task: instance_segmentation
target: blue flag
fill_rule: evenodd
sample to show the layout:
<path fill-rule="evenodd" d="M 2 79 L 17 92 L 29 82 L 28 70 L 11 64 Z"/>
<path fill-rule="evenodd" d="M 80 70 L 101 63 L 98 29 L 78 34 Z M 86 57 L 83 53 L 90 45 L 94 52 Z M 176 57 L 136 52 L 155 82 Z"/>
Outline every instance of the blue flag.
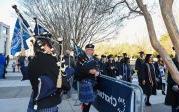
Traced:
<path fill-rule="evenodd" d="M 74 52 L 76 56 L 79 56 L 80 54 L 84 54 L 83 53 L 82 49 L 78 46 L 74 45 L 76 46 L 73 48 L 75 48 Z"/>
<path fill-rule="evenodd" d="M 21 22 L 18 18 L 15 25 L 13 36 L 12 38 L 11 49 L 11 54 L 14 55 L 18 52 L 21 51 L 22 46 L 26 51 L 28 48 L 26 41 L 30 36 L 29 32 L 28 34 L 27 23 L 24 23 L 25 20 L 24 20 Z"/>
<path fill-rule="evenodd" d="M 34 30 L 35 36 L 41 35 L 41 34 L 45 33 L 50 34 L 47 30 L 40 25 L 36 23 Z"/>

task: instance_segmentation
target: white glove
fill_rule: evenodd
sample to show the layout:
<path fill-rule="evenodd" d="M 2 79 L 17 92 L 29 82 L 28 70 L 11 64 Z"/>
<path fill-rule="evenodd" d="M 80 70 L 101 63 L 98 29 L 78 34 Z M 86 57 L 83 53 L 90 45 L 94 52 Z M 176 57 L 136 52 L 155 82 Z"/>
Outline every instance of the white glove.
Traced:
<path fill-rule="evenodd" d="M 119 80 L 122 79 L 122 76 L 120 75 L 116 77 L 118 81 Z"/>

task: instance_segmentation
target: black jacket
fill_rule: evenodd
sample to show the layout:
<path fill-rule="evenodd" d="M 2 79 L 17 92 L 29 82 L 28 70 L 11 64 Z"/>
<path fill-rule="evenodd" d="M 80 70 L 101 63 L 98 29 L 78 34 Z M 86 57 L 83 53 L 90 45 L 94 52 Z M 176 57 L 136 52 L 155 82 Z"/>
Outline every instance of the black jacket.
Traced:
<path fill-rule="evenodd" d="M 94 75 L 89 73 L 89 70 L 92 69 L 97 69 L 98 70 L 99 69 L 99 65 L 97 64 L 99 64 L 97 60 L 94 58 L 93 59 L 95 60 L 87 61 L 86 62 L 82 64 L 80 60 L 78 60 L 76 65 L 75 72 L 75 79 L 79 81 L 86 79 L 93 79 L 94 80 L 95 79 Z"/>
<path fill-rule="evenodd" d="M 29 64 L 28 69 L 28 76 L 29 76 L 32 87 L 33 93 L 33 98 L 34 100 L 38 93 L 38 85 L 39 83 L 38 78 L 43 75 L 47 75 L 53 82 L 55 86 L 57 82 L 57 76 L 58 78 L 59 71 L 58 67 L 56 63 L 57 63 L 56 58 L 48 54 L 41 53 L 37 53 L 36 55 Z M 43 98 L 45 99 L 40 100 L 37 102 L 38 108 L 47 108 L 58 105 L 61 101 L 61 96 L 60 94 L 56 94 L 54 95 L 49 97 Z"/>
<path fill-rule="evenodd" d="M 167 105 L 174 106 L 179 106 L 179 94 L 173 91 L 172 88 L 174 85 L 178 85 L 177 84 L 172 78 L 170 73 L 168 74 L 167 83 L 168 83 L 167 88 L 167 92 L 165 100 L 165 104 Z M 179 64 L 174 58 L 173 60 L 179 71 Z"/>
<path fill-rule="evenodd" d="M 117 74 L 117 68 L 115 62 L 115 61 L 110 62 L 109 60 L 106 64 L 106 68 L 107 74 L 108 76 L 113 77 L 115 78 Z"/>
<path fill-rule="evenodd" d="M 143 80 L 141 81 L 145 80 L 145 85 L 142 85 L 142 87 L 144 94 L 149 95 L 156 95 L 156 77 L 154 65 L 150 63 L 144 63 L 141 71 L 142 77 L 141 79 Z M 150 69 L 151 74 L 150 76 L 149 71 Z M 150 81 L 150 77 L 151 75 L 151 79 Z M 153 87 L 152 85 L 153 82 Z"/>
<path fill-rule="evenodd" d="M 135 63 L 135 70 L 137 70 L 138 79 L 139 83 L 139 85 L 142 85 L 142 72 L 141 74 L 144 62 L 144 60 L 140 58 L 138 58 Z"/>
<path fill-rule="evenodd" d="M 140 58 L 138 58 L 135 63 L 135 69 L 139 71 L 141 71 L 143 63 L 144 63 L 144 60 Z"/>

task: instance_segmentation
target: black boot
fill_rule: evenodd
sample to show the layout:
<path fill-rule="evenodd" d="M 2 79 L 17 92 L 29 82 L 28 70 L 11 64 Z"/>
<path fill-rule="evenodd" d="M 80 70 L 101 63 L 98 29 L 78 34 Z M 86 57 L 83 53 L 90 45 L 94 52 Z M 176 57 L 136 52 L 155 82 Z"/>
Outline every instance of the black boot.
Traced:
<path fill-rule="evenodd" d="M 147 106 L 151 106 L 151 103 L 149 102 L 150 96 L 147 96 L 145 104 Z"/>
<path fill-rule="evenodd" d="M 151 106 L 151 103 L 150 102 L 146 102 L 145 105 L 147 106 Z"/>

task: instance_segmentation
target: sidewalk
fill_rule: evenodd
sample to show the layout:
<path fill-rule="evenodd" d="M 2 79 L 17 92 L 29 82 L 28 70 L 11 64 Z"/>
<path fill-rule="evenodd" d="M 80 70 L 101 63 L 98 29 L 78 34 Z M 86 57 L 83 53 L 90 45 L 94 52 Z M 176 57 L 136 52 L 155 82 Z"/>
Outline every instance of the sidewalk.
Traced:
<path fill-rule="evenodd" d="M 21 81 L 22 77 L 21 73 L 17 72 L 13 73 L 12 72 L 8 72 L 6 75 L 6 79 L 0 79 L 0 112 L 26 112 L 27 108 L 31 93 L 31 89 L 30 82 L 28 81 Z M 64 100 L 62 102 L 59 106 L 59 111 L 62 112 L 81 112 L 80 106 L 74 106 L 75 102 L 76 102 L 77 96 L 76 92 L 74 91 L 72 95 L 72 98 Z M 90 112 L 98 112 L 92 107 Z M 10 68 L 8 68 L 8 71 L 10 71 Z M 78 104 L 80 103 L 78 102 L 77 102 Z"/>

